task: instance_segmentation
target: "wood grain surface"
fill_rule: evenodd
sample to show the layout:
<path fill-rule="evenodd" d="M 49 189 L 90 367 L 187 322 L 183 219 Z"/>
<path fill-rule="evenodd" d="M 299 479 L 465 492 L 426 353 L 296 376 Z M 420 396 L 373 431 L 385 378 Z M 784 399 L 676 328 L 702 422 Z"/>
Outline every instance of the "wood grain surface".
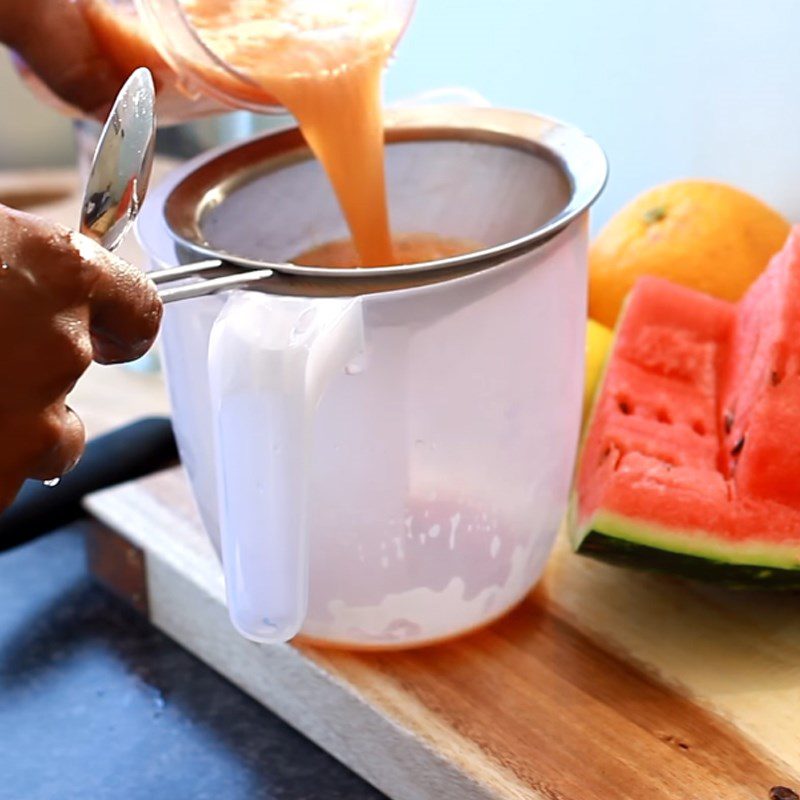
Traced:
<path fill-rule="evenodd" d="M 69 202 L 77 196 L 78 178 L 74 170 L 67 168 L 63 169 L 42 169 L 11 171 L 0 171 L 0 203 L 21 210 L 30 210 L 43 207 L 57 206 L 65 201 Z"/>
<path fill-rule="evenodd" d="M 696 800 L 768 800 L 773 785 L 800 786 L 800 597 L 735 593 L 622 570 L 573 556 L 560 541 L 541 585 L 522 605 L 495 625 L 457 641 L 417 651 L 365 654 L 316 649 L 302 643 L 262 648 L 237 636 L 227 620 L 221 571 L 200 524 L 180 468 L 95 495 L 87 503 L 105 526 L 93 557 L 99 573 L 148 614 L 156 625 L 396 800 L 542 798 L 548 800 Z M 168 405 L 160 376 L 135 374 L 123 368 L 92 367 L 70 398 L 92 435 L 147 413 L 165 413 Z M 0 201 L 29 208 L 69 225 L 78 217 L 73 174 L 0 174 Z M 122 251 L 131 261 L 142 262 L 132 238 Z"/>
<path fill-rule="evenodd" d="M 237 637 L 226 620 L 221 571 L 199 525 L 182 471 L 177 469 L 91 497 L 89 507 L 110 529 L 119 531 L 145 553 L 151 619 L 156 624 L 394 798 L 474 797 L 601 800 L 624 798 L 767 800 L 774 785 L 800 786 L 800 727 L 796 720 L 800 688 L 800 638 L 797 599 L 737 595 L 616 569 L 573 556 L 561 541 L 542 584 L 520 607 L 496 624 L 463 639 L 425 649 L 387 653 L 346 653 L 297 643 L 284 647 L 260 647 Z"/>

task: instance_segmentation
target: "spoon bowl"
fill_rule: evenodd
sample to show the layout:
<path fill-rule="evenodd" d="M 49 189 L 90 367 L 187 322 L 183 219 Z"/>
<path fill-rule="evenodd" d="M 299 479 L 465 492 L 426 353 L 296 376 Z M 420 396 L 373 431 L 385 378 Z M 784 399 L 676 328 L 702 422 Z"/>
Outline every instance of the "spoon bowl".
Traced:
<path fill-rule="evenodd" d="M 103 128 L 92 161 L 81 207 L 79 230 L 111 252 L 117 248 L 136 219 L 147 192 L 152 171 L 156 136 L 155 89 L 151 74 L 147 68 L 139 68 L 132 73 L 120 91 Z M 151 278 L 159 287 L 159 296 L 166 303 L 246 286 L 272 276 L 272 269 L 260 269 L 204 281 L 204 273 L 218 270 L 223 265 L 219 259 L 209 259 L 196 263 L 151 273 Z M 161 284 L 200 278 L 188 285 L 162 288 Z"/>
<path fill-rule="evenodd" d="M 155 89 L 151 73 L 145 68 L 139 68 L 131 74 L 118 95 L 101 133 L 91 166 L 82 204 L 79 230 L 111 251 L 118 246 L 134 221 L 145 196 L 152 171 L 156 129 L 155 108 Z"/>

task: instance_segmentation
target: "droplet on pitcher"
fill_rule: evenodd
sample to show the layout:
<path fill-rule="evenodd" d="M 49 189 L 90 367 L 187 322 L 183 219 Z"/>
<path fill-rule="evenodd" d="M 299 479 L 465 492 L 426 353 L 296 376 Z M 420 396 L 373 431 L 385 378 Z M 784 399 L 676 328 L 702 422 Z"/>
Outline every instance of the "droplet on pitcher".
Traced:
<path fill-rule="evenodd" d="M 295 339 L 303 336 L 308 333 L 312 327 L 318 311 L 312 307 L 304 310 L 297 319 L 292 332 L 292 338 Z"/>
<path fill-rule="evenodd" d="M 57 477 L 55 478 L 43 481 L 43 485 L 50 488 L 55 487 L 59 485 L 61 478 Z"/>
<path fill-rule="evenodd" d="M 364 371 L 363 363 L 360 363 L 355 361 L 348 363 L 345 367 L 345 373 L 348 375 L 357 375 Z"/>

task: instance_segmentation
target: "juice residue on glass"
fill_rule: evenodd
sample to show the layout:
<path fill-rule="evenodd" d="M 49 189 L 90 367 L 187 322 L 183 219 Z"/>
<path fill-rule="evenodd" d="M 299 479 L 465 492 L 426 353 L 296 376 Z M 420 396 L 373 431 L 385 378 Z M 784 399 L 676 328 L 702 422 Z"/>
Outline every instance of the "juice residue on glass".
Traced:
<path fill-rule="evenodd" d="M 158 104 L 159 122 L 178 122 L 206 114 L 220 111 L 220 104 L 208 98 L 197 97 L 196 93 L 188 94 L 178 78 L 150 41 L 132 3 L 116 2 L 109 0 L 79 0 L 85 18 L 104 56 L 120 79 L 120 85 L 138 67 L 147 67 L 152 74 L 158 91 Z"/>
<path fill-rule="evenodd" d="M 118 70 L 122 79 L 138 67 L 148 67 L 156 80 L 170 68 L 153 47 L 147 42 L 133 5 L 123 5 L 114 3 L 109 0 L 80 0 L 83 13 L 95 37 L 103 52 Z"/>
<path fill-rule="evenodd" d="M 381 73 L 406 20 L 389 11 L 384 0 L 181 0 L 183 9 L 206 47 L 252 85 L 252 101 L 259 102 L 259 94 L 274 97 L 296 117 L 307 143 L 326 170 L 358 250 L 360 266 L 386 265 L 393 261 L 386 196 L 383 157 L 383 129 L 381 107 Z M 216 71 L 211 81 L 221 79 Z"/>

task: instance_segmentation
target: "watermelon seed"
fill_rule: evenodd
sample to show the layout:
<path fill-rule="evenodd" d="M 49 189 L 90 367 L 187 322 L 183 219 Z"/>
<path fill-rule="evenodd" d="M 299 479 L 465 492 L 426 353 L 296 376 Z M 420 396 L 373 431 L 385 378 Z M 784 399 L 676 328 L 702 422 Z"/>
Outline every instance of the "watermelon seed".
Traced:
<path fill-rule="evenodd" d="M 690 750 L 690 745 L 683 741 L 675 735 L 665 735 L 661 737 L 663 741 L 667 743 L 672 745 L 676 745 L 680 749 L 686 751 Z"/>
<path fill-rule="evenodd" d="M 770 377 L 772 386 L 776 386 L 780 384 L 781 380 L 781 376 L 777 371 L 773 370 Z"/>
<path fill-rule="evenodd" d="M 734 422 L 734 414 L 732 410 L 726 410 L 724 417 L 724 429 L 726 434 L 731 432 Z"/>
<path fill-rule="evenodd" d="M 745 442 L 745 437 L 741 435 L 731 450 L 731 456 L 738 456 L 742 452 Z"/>
<path fill-rule="evenodd" d="M 621 397 L 617 399 L 619 410 L 625 415 L 629 415 L 633 413 L 633 407 L 628 400 Z"/>
<path fill-rule="evenodd" d="M 601 465 L 614 454 L 614 462 L 611 468 L 615 471 L 617 470 L 623 455 L 623 451 L 613 442 L 607 443 L 602 452 L 599 459 L 598 464 Z"/>
<path fill-rule="evenodd" d="M 797 793 L 788 787 L 780 786 L 775 786 L 770 789 L 769 796 L 770 800 L 800 800 L 800 798 Z"/>

